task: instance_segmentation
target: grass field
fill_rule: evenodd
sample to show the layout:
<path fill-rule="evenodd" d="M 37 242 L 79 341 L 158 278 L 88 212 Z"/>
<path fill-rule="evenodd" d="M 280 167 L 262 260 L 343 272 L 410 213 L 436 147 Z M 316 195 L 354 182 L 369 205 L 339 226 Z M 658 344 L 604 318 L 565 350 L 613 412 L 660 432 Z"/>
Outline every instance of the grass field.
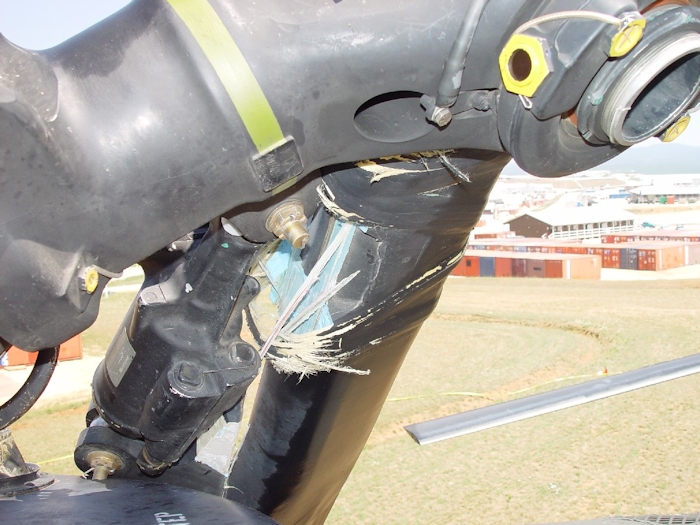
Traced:
<path fill-rule="evenodd" d="M 524 279 L 450 279 L 434 315 L 426 322 L 407 359 L 374 430 L 327 523 L 332 524 L 366 524 L 417 523 L 506 525 L 569 520 L 615 514 L 694 511 L 700 510 L 700 470 L 695 463 L 700 433 L 700 412 L 697 399 L 700 377 L 694 376 L 587 405 L 424 447 L 417 446 L 402 429 L 404 425 L 593 378 L 604 368 L 612 374 L 700 351 L 700 281 L 603 282 Z M 57 407 L 52 413 L 33 411 L 13 428 L 25 456 L 37 461 L 68 456 L 82 424 L 83 406 Z M 99 322 L 84 337 L 92 352 L 102 351 L 118 323 L 129 302 L 115 294 L 104 299 Z M 43 465 L 52 472 L 75 471 L 67 459 Z"/>

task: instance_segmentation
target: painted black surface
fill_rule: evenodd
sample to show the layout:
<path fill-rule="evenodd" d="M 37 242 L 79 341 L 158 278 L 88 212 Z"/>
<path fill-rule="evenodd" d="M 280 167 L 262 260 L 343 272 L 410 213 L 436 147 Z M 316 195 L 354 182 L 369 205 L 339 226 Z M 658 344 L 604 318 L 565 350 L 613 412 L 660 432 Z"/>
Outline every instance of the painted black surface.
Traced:
<path fill-rule="evenodd" d="M 226 0 L 212 0 L 212 5 L 244 55 L 278 119 L 284 136 L 293 138 L 297 150 L 272 162 L 275 167 L 289 166 L 291 173 L 259 175 L 254 168 L 257 152 L 224 87 L 191 34 L 166 2 L 153 0 L 137 0 L 105 22 L 54 49 L 31 55 L 6 46 L 4 53 L 31 73 L 10 84 L 3 82 L 0 103 L 0 136 L 4 145 L 0 160 L 6 175 L 0 179 L 0 257 L 5 271 L 0 276 L 0 338 L 29 350 L 57 345 L 91 324 L 97 314 L 99 293 L 109 279 L 101 277 L 97 293 L 90 295 L 80 290 L 78 274 L 91 264 L 115 273 L 144 258 L 217 216 L 234 209 L 250 215 L 240 223 L 243 235 L 260 242 L 273 239 L 259 228 L 275 199 L 267 191 L 278 181 L 286 180 L 303 165 L 302 177 L 331 165 L 418 151 L 461 148 L 510 152 L 527 171 L 552 176 L 594 165 L 619 153 L 619 149 L 595 148 L 583 142 L 574 144 L 558 131 L 559 117 L 541 122 L 520 107 L 517 98 L 501 92 L 500 101 L 473 106 L 474 93 L 502 89 L 496 56 L 513 28 L 536 11 L 539 4 L 522 0 L 492 0 L 486 5 L 471 43 L 455 108 L 466 108 L 443 129 L 426 122 L 418 94 L 435 93 L 444 63 L 469 6 L 456 0 L 394 2 L 382 0 L 369 5 L 348 1 L 316 7 L 273 0 L 232 4 Z M 31 96 L 38 81 L 49 87 L 41 97 Z M 48 121 L 38 116 L 47 110 L 55 115 Z M 616 12 L 617 1 L 600 6 Z M 415 93 L 415 97 L 395 97 L 397 93 Z M 587 63 L 588 54 L 571 67 Z M 583 4 L 572 0 L 567 7 Z"/>
<path fill-rule="evenodd" d="M 347 364 L 359 370 L 371 370 L 366 377 L 335 371 L 305 378 L 280 374 L 269 364 L 265 367 L 249 431 L 229 479 L 227 496 L 268 514 L 286 524 L 323 522 L 359 455 L 404 358 L 423 321 L 435 307 L 445 279 L 457 261 L 473 225 L 477 222 L 492 184 L 508 159 L 507 155 L 473 151 L 459 151 L 450 156 L 451 163 L 470 176 L 471 182 L 463 182 L 444 167 L 439 157 L 386 162 L 386 167 L 407 171 L 399 175 L 372 182 L 373 174 L 354 166 L 326 174 L 323 180 L 335 198 L 334 202 L 367 230 L 356 234 L 339 278 L 360 268 L 362 272 L 329 302 L 336 328 L 353 327 L 342 335 L 342 351 L 347 357 Z M 333 219 L 322 211 L 315 239 L 323 240 L 322 229 L 332 227 Z M 315 260 L 321 250 L 311 244 L 304 256 Z"/>
<path fill-rule="evenodd" d="M 194 440 L 237 403 L 259 371 L 260 359 L 255 349 L 241 340 L 242 311 L 259 290 L 257 281 L 245 276 L 258 247 L 216 226 L 199 243 L 164 269 L 152 264 L 155 273 L 149 272 L 128 316 L 113 341 L 93 380 L 94 402 L 101 416 L 112 428 L 125 437 L 146 442 L 138 459 L 139 467 L 148 474 L 157 475 L 179 460 Z"/>
<path fill-rule="evenodd" d="M 54 525 L 67 525 L 122 524 L 126 523 L 162 525 L 166 524 L 199 525 L 211 524 L 224 525 L 275 525 L 277 521 L 233 502 L 189 489 L 153 482 L 109 479 L 104 482 L 96 482 L 73 476 L 56 476 L 56 481 L 45 489 L 4 500 L 0 499 L 0 514 L 3 522 L 17 524 L 29 524 L 50 523 Z"/>

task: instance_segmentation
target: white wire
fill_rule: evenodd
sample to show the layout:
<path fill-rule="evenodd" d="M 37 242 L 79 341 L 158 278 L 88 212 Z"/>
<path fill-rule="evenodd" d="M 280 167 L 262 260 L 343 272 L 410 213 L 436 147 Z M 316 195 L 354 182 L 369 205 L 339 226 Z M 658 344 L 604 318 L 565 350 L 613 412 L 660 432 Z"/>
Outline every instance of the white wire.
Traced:
<path fill-rule="evenodd" d="M 319 279 L 321 273 L 332 257 L 353 231 L 354 227 L 349 224 L 343 224 L 338 234 L 329 245 L 315 264 L 302 284 L 292 297 L 289 303 L 280 316 L 278 320 L 260 351 L 260 357 L 263 358 L 299 304 L 313 284 Z"/>
<path fill-rule="evenodd" d="M 536 26 L 548 22 L 574 18 L 595 20 L 620 27 L 624 24 L 624 20 L 611 15 L 589 11 L 563 11 L 559 12 L 543 15 L 530 20 L 517 28 L 513 34 L 518 34 Z"/>

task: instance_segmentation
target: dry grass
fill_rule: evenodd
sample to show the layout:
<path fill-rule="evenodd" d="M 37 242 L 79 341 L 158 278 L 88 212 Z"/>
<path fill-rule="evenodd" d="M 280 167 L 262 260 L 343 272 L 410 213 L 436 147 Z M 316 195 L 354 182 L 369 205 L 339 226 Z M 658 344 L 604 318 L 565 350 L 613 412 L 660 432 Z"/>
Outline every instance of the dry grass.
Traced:
<path fill-rule="evenodd" d="M 387 403 L 363 453 L 328 521 L 332 524 L 367 523 L 488 523 L 492 525 L 560 521 L 605 515 L 696 510 L 700 508 L 700 470 L 693 464 L 700 428 L 695 400 L 699 378 L 692 377 L 591 404 L 421 448 L 404 433 L 402 425 L 489 404 L 489 400 L 473 397 L 438 396 Z M 434 315 L 424 326 L 390 394 L 390 399 L 453 391 L 476 391 L 496 401 L 512 397 L 509 393 L 537 385 L 533 392 L 552 387 L 551 379 L 592 374 L 604 368 L 614 373 L 700 351 L 700 282 L 660 282 L 642 283 L 472 279 L 451 279 Z"/>
<path fill-rule="evenodd" d="M 425 447 L 418 447 L 403 430 L 403 425 L 508 399 L 526 387 L 534 392 L 553 387 L 552 380 L 574 376 L 593 376 L 603 368 L 615 373 L 700 351 L 700 281 L 616 282 L 561 281 L 529 279 L 468 279 L 450 278 L 437 309 L 420 334 L 390 394 L 390 399 L 408 398 L 387 403 L 359 461 L 330 516 L 329 524 L 423 523 L 504 525 L 568 520 L 614 514 L 696 511 L 700 508 L 700 470 L 694 463 L 700 432 L 696 398 L 700 378 L 694 376 L 614 398 Z M 68 455 L 83 424 L 84 407 L 71 406 L 50 413 L 33 411 L 13 428 L 25 456 L 36 462 Z M 104 349 L 130 300 L 114 295 L 105 299 L 97 328 L 106 333 L 87 338 L 98 352 Z M 69 460 L 44 465 L 52 472 L 76 472 Z M 440 395 L 451 392 L 473 392 L 486 396 Z M 556 387 L 586 379 L 561 380 Z"/>

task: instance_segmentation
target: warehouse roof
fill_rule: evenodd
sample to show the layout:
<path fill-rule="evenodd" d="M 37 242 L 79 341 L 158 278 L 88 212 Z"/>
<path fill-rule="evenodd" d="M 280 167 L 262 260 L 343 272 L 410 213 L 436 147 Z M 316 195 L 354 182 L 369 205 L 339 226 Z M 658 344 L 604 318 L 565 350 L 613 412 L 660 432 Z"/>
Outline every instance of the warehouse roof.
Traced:
<path fill-rule="evenodd" d="M 636 220 L 636 215 L 625 210 L 603 207 L 577 207 L 575 208 L 549 208 L 539 211 L 530 211 L 506 222 L 510 222 L 523 216 L 527 215 L 546 224 L 553 226 L 560 226 L 567 225 L 622 221 Z"/>

